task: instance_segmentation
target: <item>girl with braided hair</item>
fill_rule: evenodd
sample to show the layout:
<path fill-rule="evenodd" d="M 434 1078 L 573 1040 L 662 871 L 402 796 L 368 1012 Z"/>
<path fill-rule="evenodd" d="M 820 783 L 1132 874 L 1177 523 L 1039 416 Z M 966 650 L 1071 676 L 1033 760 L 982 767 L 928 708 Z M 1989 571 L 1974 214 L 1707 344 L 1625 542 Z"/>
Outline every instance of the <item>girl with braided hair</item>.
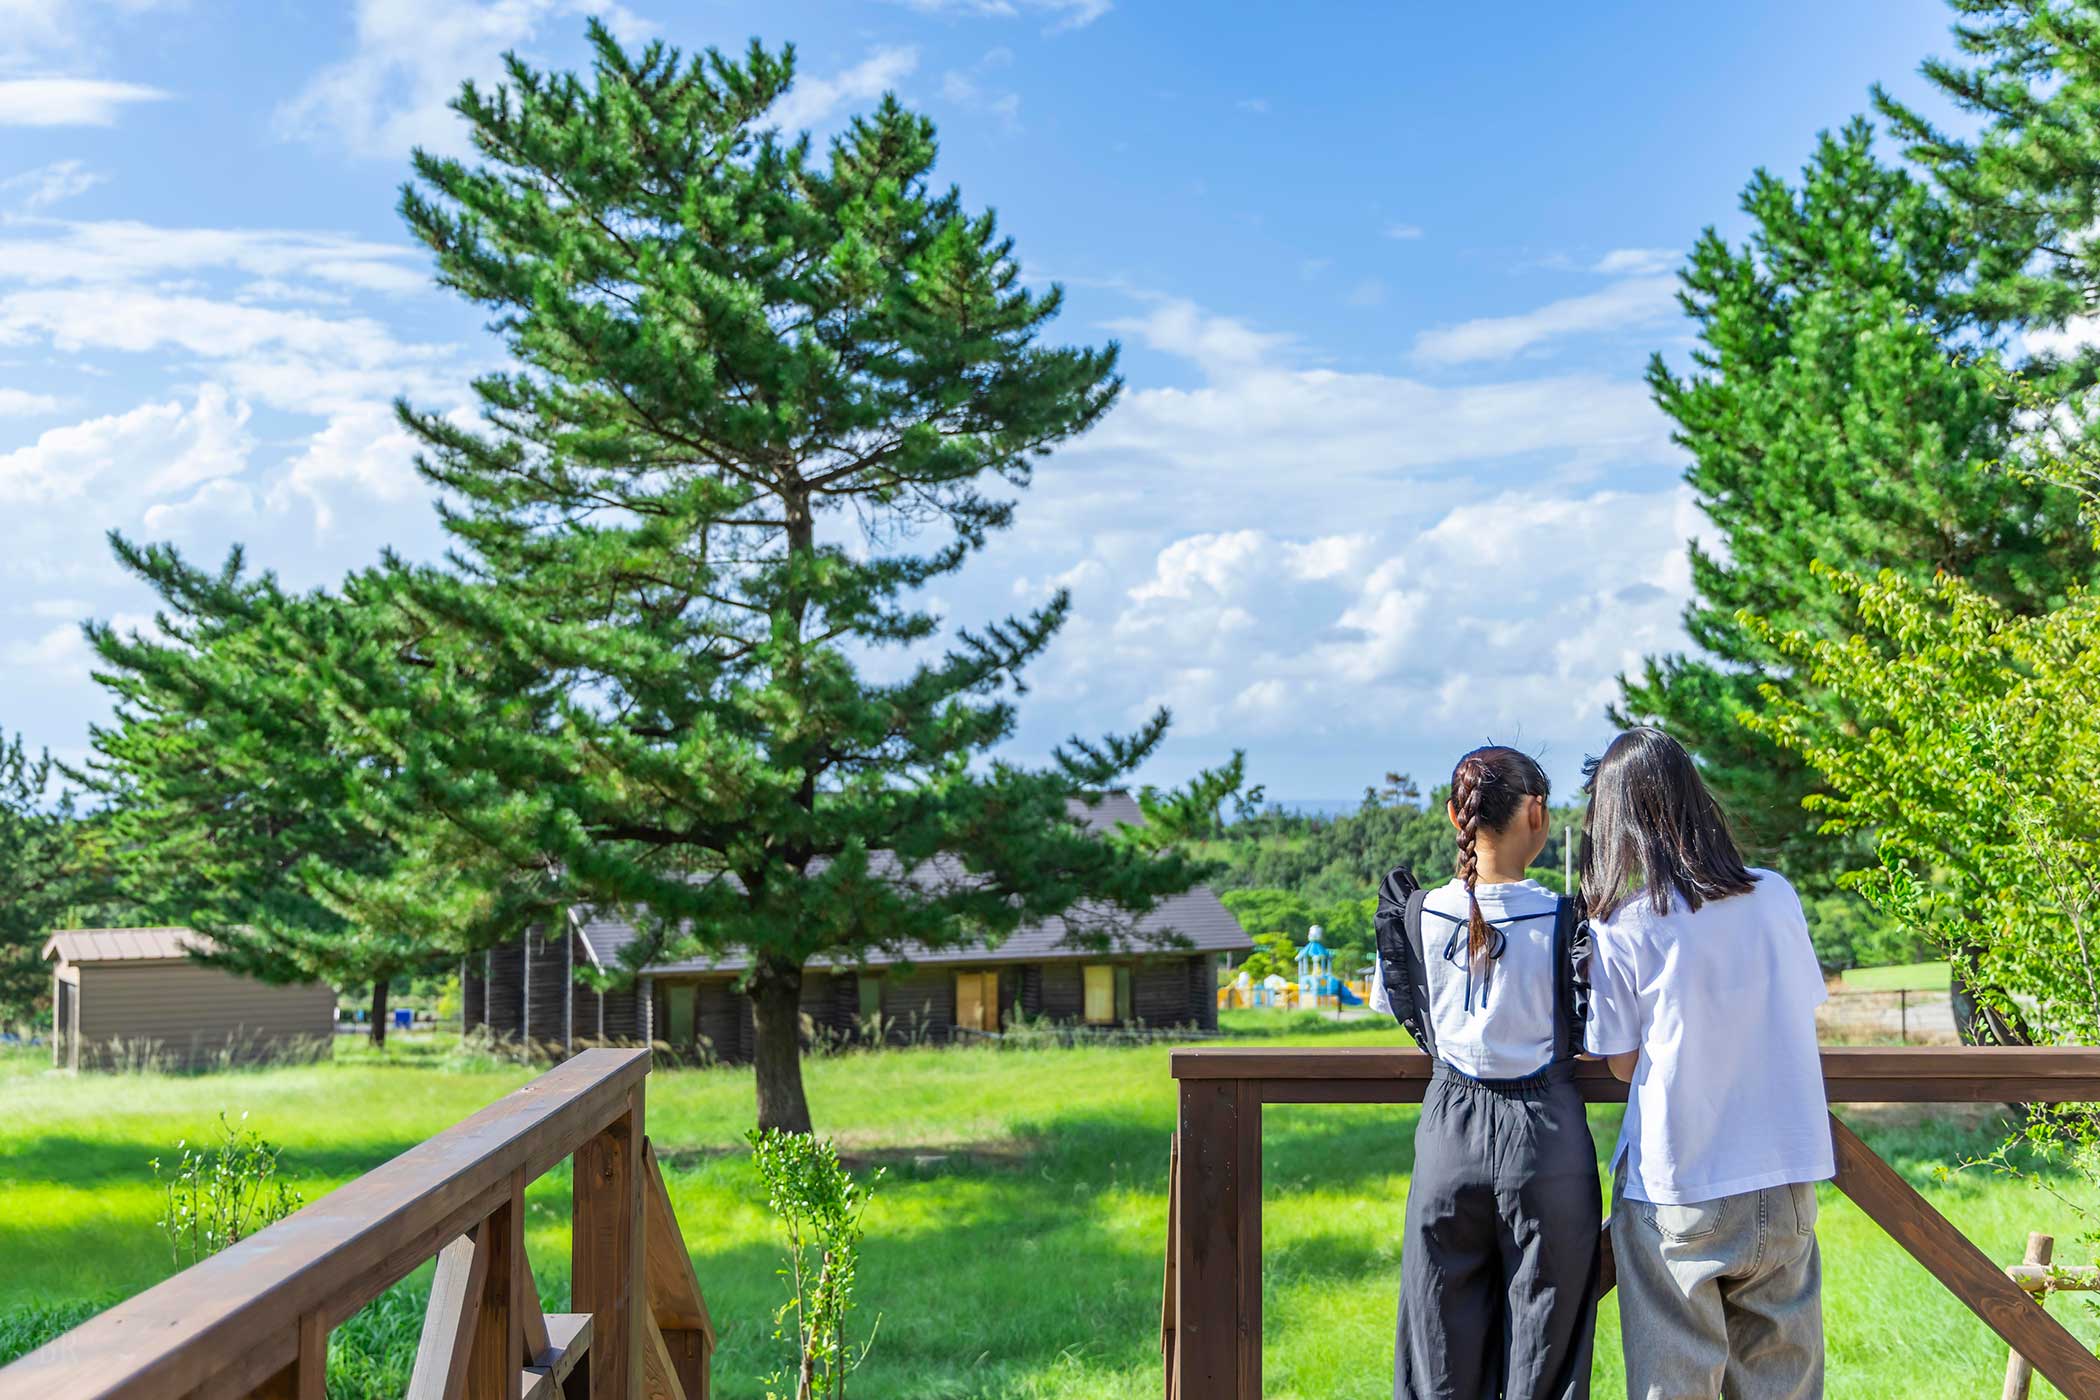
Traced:
<path fill-rule="evenodd" d="M 1370 1002 L 1395 1012 L 1435 1062 L 1417 1128 L 1404 1230 L 1394 1389 L 1397 1400 L 1579 1400 L 1589 1394 L 1601 1221 L 1601 1193 L 1595 1149 L 1571 1072 L 1581 1039 L 1580 924 L 1574 905 L 1526 875 L 1549 837 L 1548 778 L 1531 756 L 1493 744 L 1463 755 L 1453 771 L 1447 813 L 1458 839 L 1457 869 L 1448 884 L 1423 890 L 1404 869 L 1387 876 L 1378 911 L 1379 972 Z"/>

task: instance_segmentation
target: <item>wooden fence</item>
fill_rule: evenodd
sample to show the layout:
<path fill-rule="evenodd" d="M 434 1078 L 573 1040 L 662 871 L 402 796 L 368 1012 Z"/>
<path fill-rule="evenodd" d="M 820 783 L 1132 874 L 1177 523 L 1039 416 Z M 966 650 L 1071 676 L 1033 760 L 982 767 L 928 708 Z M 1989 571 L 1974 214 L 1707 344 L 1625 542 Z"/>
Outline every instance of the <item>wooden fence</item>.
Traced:
<path fill-rule="evenodd" d="M 90 1320 L 0 1371 L 0 1400 L 222 1400 L 323 1400 L 328 1333 L 425 1260 L 438 1260 L 409 1391 L 412 1400 L 705 1400 L 714 1331 L 643 1126 L 648 1050 L 587 1050 L 453 1127 L 264 1230 Z M 543 1315 L 524 1248 L 524 1192 L 527 1184 L 570 1157 L 573 1161 L 572 1314 Z"/>
<path fill-rule="evenodd" d="M 1179 1126 L 1170 1156 L 1170 1202 L 1162 1329 L 1166 1400 L 1258 1400 L 1261 1392 L 1261 1122 L 1264 1103 L 1404 1103 L 1421 1101 L 1429 1078 L 1429 1059 L 1417 1049 L 1281 1049 L 1196 1048 L 1172 1052 L 1172 1072 L 1179 1084 Z M 1838 1187 L 2065 1396 L 2100 1397 L 2100 1361 L 1833 1115 Z M 1830 1102 L 2100 1102 L 2100 1050 L 1927 1048 L 1827 1048 L 1822 1053 Z M 1590 1102 L 1624 1102 L 1628 1091 L 1599 1061 L 1581 1064 L 1577 1081 Z"/>

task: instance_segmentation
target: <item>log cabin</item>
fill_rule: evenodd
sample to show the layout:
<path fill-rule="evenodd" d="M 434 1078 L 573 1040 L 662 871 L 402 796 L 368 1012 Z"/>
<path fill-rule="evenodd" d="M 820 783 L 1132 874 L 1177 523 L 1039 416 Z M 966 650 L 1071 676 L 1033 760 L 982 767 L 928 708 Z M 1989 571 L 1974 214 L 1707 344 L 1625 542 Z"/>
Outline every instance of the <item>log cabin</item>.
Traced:
<path fill-rule="evenodd" d="M 976 942 L 938 949 L 912 948 L 904 958 L 874 953 L 861 962 L 814 959 L 805 970 L 801 1004 L 808 1037 L 855 1038 L 879 1031 L 885 1040 L 951 1040 L 961 1034 L 998 1032 L 1019 1017 L 1100 1026 L 1215 1028 L 1218 959 L 1251 951 L 1252 942 L 1213 892 L 1200 885 L 1145 914 L 1106 952 L 1074 946 L 1059 918 L 1024 926 L 1000 943 Z M 588 970 L 618 972 L 637 933 L 632 924 L 613 914 L 578 907 L 555 927 L 531 930 L 521 941 L 466 958 L 461 969 L 463 1029 L 566 1053 L 595 1043 L 655 1043 L 731 1062 L 749 1060 L 754 1047 L 751 1002 L 737 987 L 748 962 L 738 954 L 648 964 L 623 987 L 600 994 L 578 978 Z M 1136 801 L 1115 792 L 1077 811 L 1095 830 L 1142 821 Z"/>

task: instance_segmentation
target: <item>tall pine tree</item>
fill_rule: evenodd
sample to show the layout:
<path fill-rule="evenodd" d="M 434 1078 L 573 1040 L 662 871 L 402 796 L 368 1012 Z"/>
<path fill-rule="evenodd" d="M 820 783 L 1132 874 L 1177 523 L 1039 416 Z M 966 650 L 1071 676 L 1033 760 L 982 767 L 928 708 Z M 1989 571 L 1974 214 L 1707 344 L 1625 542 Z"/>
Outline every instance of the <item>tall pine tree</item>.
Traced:
<path fill-rule="evenodd" d="M 2054 328 L 2100 309 L 2100 246 L 2093 234 L 2100 221 L 2100 5 L 2092 0 L 1950 0 L 1957 46 L 1974 64 L 1931 58 L 1922 73 L 1944 96 L 1980 122 L 1972 136 L 1950 132 L 1880 88 L 1875 101 L 1908 156 L 1931 173 L 1940 191 L 1962 217 L 1978 254 L 1973 299 L 1988 315 L 2027 327 Z"/>
<path fill-rule="evenodd" d="M 60 770 L 47 751 L 29 751 L 23 737 L 0 731 L 0 1027 L 29 1022 L 50 990 L 50 975 L 38 953 L 52 930 L 78 926 L 82 918 L 108 917 L 117 904 L 107 876 L 108 831 L 105 820 L 79 813 L 73 791 L 60 785 Z"/>
<path fill-rule="evenodd" d="M 194 928 L 214 940 L 211 962 L 270 981 L 315 980 L 372 990 L 371 1038 L 384 1044 L 389 983 L 516 934 L 547 906 L 534 897 L 546 877 L 529 869 L 466 874 L 486 854 L 433 822 L 404 820 L 415 808 L 397 789 L 398 769 L 385 755 L 356 754 L 333 725 L 310 655 L 364 656 L 368 673 L 400 679 L 386 644 L 374 641 L 371 616 L 324 592 L 287 594 L 271 575 L 245 576 L 237 549 L 217 573 L 197 569 L 166 546 L 143 548 L 113 535 L 118 561 L 158 592 L 162 606 L 150 633 L 89 624 L 100 679 L 116 700 L 114 722 L 93 727 L 89 774 L 105 801 L 115 877 L 124 894 L 155 917 Z"/>
<path fill-rule="evenodd" d="M 1737 618 L 1746 609 L 1783 630 L 1830 637 L 1842 632 L 1845 603 L 1809 571 L 1811 561 L 1868 572 L 1887 567 L 1919 579 L 1946 571 L 2017 611 L 2039 610 L 2092 570 L 2090 545 L 2065 499 L 1983 467 L 2005 450 L 2015 411 L 1996 388 L 1996 319 L 1968 293 L 1976 252 L 1965 220 L 1921 182 L 1876 160 L 1870 126 L 1858 120 L 1821 140 L 1797 187 L 1760 170 L 1741 201 L 1755 228 L 1740 248 L 1708 229 L 1684 268 L 1682 300 L 1701 341 L 1684 376 L 1654 358 L 1648 382 L 1693 462 L 1685 475 L 1719 535 L 1716 545 L 1691 550 L 1695 598 L 1684 619 L 1697 653 L 1650 658 L 1638 680 L 1623 678 L 1618 723 L 1658 722 L 1689 744 L 1760 853 L 1812 887 L 1858 861 L 1851 846 L 1814 836 L 1818 819 L 1800 806 L 1816 782 L 1799 758 L 1737 724 L 1737 715 L 1760 708 L 1758 686 L 1770 682 L 1811 704 L 1816 690 Z"/>
<path fill-rule="evenodd" d="M 1013 731 L 1021 669 L 1055 637 L 1069 598 L 932 646 L 942 621 L 919 599 L 1010 522 L 1037 458 L 1096 422 L 1118 394 L 1114 351 L 1043 345 L 1060 293 L 1031 291 L 994 220 L 933 183 L 933 127 L 888 97 L 820 152 L 768 118 L 793 79 L 793 51 L 685 59 L 658 44 L 631 55 L 594 24 L 591 74 L 542 74 L 512 58 L 502 89 L 465 88 L 454 105 L 470 126 L 478 164 L 419 152 L 401 210 L 449 286 L 488 311 L 517 368 L 479 380 L 479 427 L 402 406 L 441 499 L 456 569 L 386 565 L 353 582 L 353 597 L 391 618 L 414 678 L 404 693 L 389 676 L 331 655 L 332 704 L 414 783 L 426 807 L 515 865 L 545 859 L 571 899 L 627 912 L 643 931 L 628 970 L 661 954 L 749 952 L 760 1126 L 808 1130 L 798 1045 L 800 980 L 809 960 L 938 947 L 1063 913 L 1082 939 L 1105 940 L 1198 873 L 1185 857 L 1127 835 L 1090 838 L 1066 804 L 1127 774 L 1164 735 L 1164 713 L 1132 735 L 1070 745 L 1040 770 L 991 757 Z"/>

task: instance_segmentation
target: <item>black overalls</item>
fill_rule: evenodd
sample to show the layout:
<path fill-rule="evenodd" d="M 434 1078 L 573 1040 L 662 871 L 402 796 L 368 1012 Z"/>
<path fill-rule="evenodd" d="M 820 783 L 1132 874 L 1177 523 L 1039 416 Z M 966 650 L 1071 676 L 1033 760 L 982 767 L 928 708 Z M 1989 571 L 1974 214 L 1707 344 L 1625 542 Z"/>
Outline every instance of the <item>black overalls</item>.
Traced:
<path fill-rule="evenodd" d="M 1437 1058 L 1416 1133 L 1414 1166 L 1405 1215 L 1395 1374 L 1395 1400 L 1573 1400 L 1588 1396 L 1593 1345 L 1601 1211 L 1598 1164 L 1582 1101 L 1572 1081 L 1575 1014 L 1566 995 L 1554 996 L 1554 1059 L 1528 1078 L 1478 1080 Z M 1555 970 L 1568 956 L 1575 920 L 1565 898 L 1556 914 Z M 1410 934 L 1419 950 L 1421 895 L 1409 907 Z"/>

